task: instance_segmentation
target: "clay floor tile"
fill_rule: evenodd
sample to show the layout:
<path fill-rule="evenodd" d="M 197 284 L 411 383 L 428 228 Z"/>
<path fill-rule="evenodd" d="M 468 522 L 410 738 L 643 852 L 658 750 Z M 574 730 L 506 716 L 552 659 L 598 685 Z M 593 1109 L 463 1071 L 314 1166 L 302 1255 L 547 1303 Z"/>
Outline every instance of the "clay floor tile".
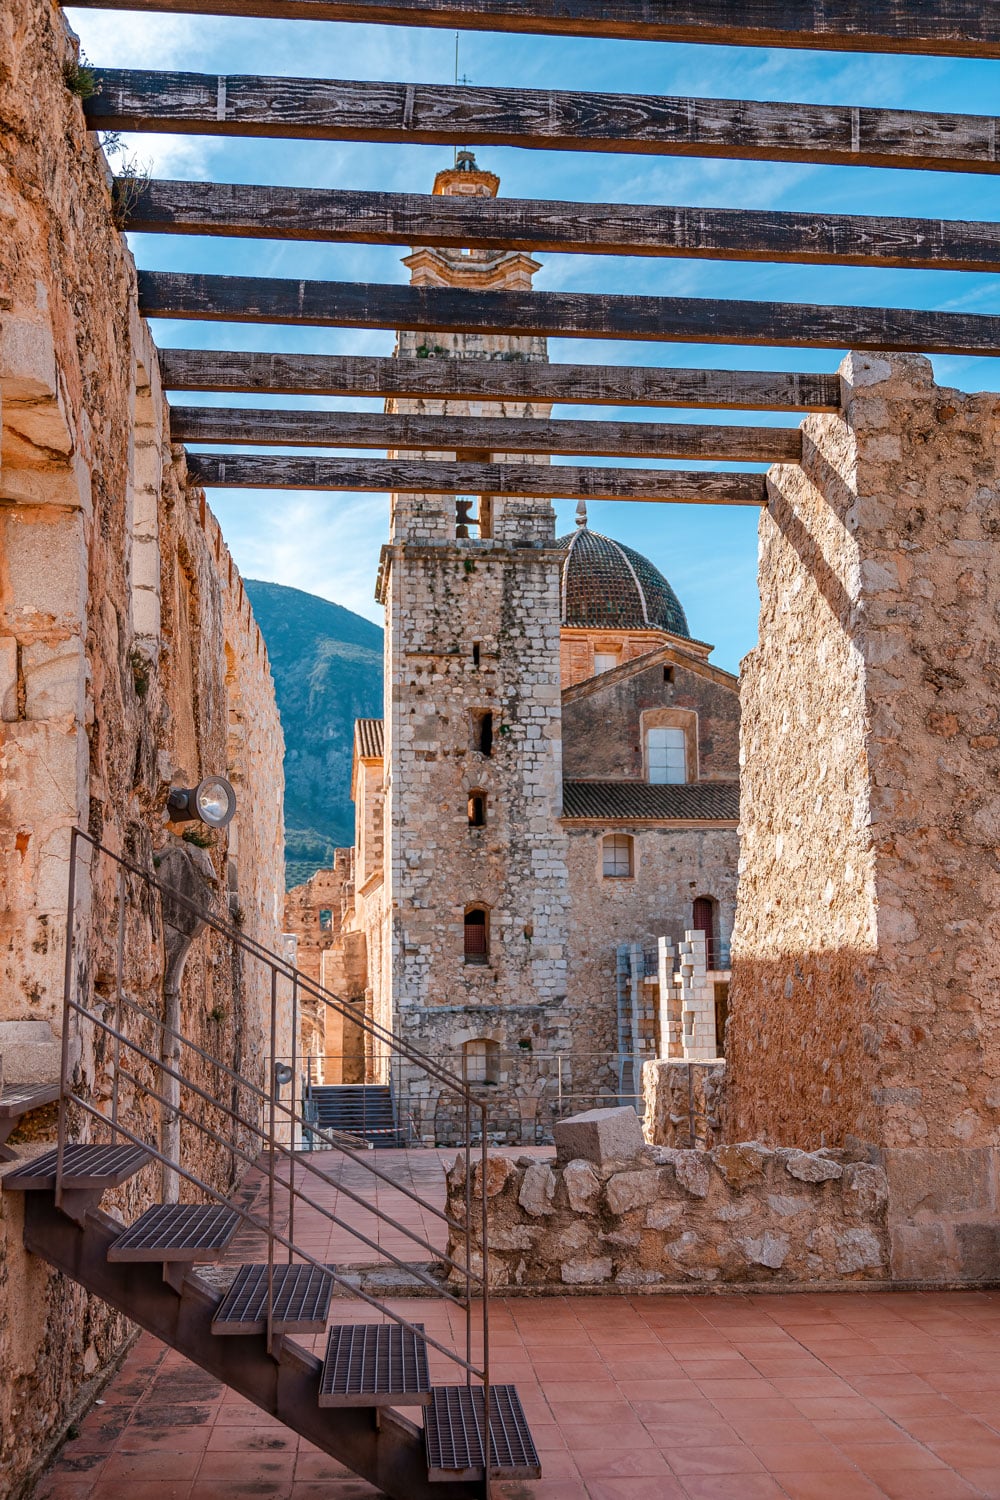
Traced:
<path fill-rule="evenodd" d="M 693 1381 L 680 1378 L 668 1379 L 643 1380 L 621 1379 L 617 1381 L 617 1392 L 635 1407 L 644 1406 L 650 1403 L 659 1403 L 675 1401 L 695 1401 L 700 1399 L 700 1391 Z"/>
<path fill-rule="evenodd" d="M 659 1423 L 650 1421 L 646 1429 L 650 1439 L 657 1448 L 669 1457 L 673 1452 L 683 1447 L 708 1447 L 734 1445 L 739 1442 L 739 1435 L 732 1429 L 722 1424 L 708 1424 L 684 1422 Z"/>
<path fill-rule="evenodd" d="M 548 1382 L 543 1386 L 545 1396 L 551 1404 L 574 1403 L 623 1399 L 615 1394 L 618 1389 L 612 1379 L 573 1379 Z"/>
<path fill-rule="evenodd" d="M 843 1396 L 828 1397 L 794 1396 L 789 1398 L 799 1414 L 810 1420 L 819 1421 L 853 1420 L 858 1421 L 872 1420 L 881 1417 L 881 1413 L 867 1399 L 851 1394 Z"/>
<path fill-rule="evenodd" d="M 932 1451 L 923 1445 L 911 1440 L 871 1444 L 861 1443 L 856 1444 L 842 1443 L 838 1446 L 859 1468 L 876 1482 L 880 1473 L 890 1473 L 906 1470 L 939 1470 L 951 1467 Z"/>
<path fill-rule="evenodd" d="M 890 1472 L 875 1474 L 874 1481 L 890 1500 L 967 1500 L 971 1497 L 978 1497 L 978 1492 L 963 1478 L 950 1469 L 943 1470 Z"/>
<path fill-rule="evenodd" d="M 760 1420 L 750 1416 L 733 1419 L 732 1426 L 743 1441 L 755 1448 L 772 1444 L 806 1443 L 814 1444 L 826 1441 L 813 1425 L 802 1418 Z"/>
<path fill-rule="evenodd" d="M 777 1393 L 791 1397 L 805 1398 L 810 1397 L 833 1399 L 854 1398 L 858 1395 L 851 1383 L 825 1369 L 825 1373 L 794 1376 L 781 1375 L 772 1377 L 772 1384 Z"/>
<path fill-rule="evenodd" d="M 275 1482 L 292 1479 L 295 1470 L 296 1454 L 292 1452 L 241 1453 L 214 1452 L 204 1455 L 197 1476 L 199 1483 L 211 1479 Z"/>
<path fill-rule="evenodd" d="M 987 1468 L 1000 1467 L 1000 1434 L 995 1434 L 991 1438 L 967 1442 L 933 1440 L 926 1446 L 938 1459 L 964 1475 L 970 1468 Z"/>
<path fill-rule="evenodd" d="M 742 1396 L 714 1396 L 712 1402 L 718 1414 L 730 1423 L 743 1418 L 761 1420 L 793 1420 L 803 1415 L 789 1398 L 773 1394 L 768 1396 L 746 1398 Z"/>
<path fill-rule="evenodd" d="M 771 1476 L 764 1474 L 725 1474 L 721 1475 L 687 1475 L 680 1481 L 689 1500 L 787 1500 L 785 1493 Z M 848 1500 L 842 1494 L 838 1500 Z"/>
<path fill-rule="evenodd" d="M 608 1478 L 625 1479 L 631 1477 L 644 1478 L 671 1474 L 671 1466 L 666 1457 L 653 1446 L 637 1447 L 627 1445 L 622 1447 L 582 1448 L 574 1447 L 572 1454 L 565 1457 L 572 1462 L 586 1481 L 596 1478 Z"/>
<path fill-rule="evenodd" d="M 686 1492 L 679 1481 L 667 1475 L 651 1477 L 616 1479 L 612 1478 L 600 1478 L 589 1481 L 585 1489 L 573 1500 L 687 1500 Z"/>
<path fill-rule="evenodd" d="M 815 1424 L 816 1431 L 825 1438 L 841 1447 L 852 1446 L 867 1446 L 897 1441 L 903 1435 L 899 1427 L 883 1418 L 864 1421 L 847 1418 L 848 1419 L 818 1420 Z"/>
<path fill-rule="evenodd" d="M 817 1472 L 811 1471 L 777 1471 L 774 1476 L 788 1500 L 885 1500 L 885 1492 L 873 1484 L 855 1469 L 848 1478 L 842 1473 Z"/>
<path fill-rule="evenodd" d="M 836 1446 L 824 1440 L 780 1443 L 751 1444 L 765 1469 L 773 1474 L 780 1472 L 808 1472 L 813 1471 L 823 1473 L 854 1471 L 857 1466 Z"/>
<path fill-rule="evenodd" d="M 711 1378 L 701 1378 L 696 1381 L 704 1395 L 710 1400 L 731 1399 L 757 1400 L 761 1399 L 774 1400 L 775 1391 L 771 1383 L 761 1378 Z"/>
<path fill-rule="evenodd" d="M 263 1431 L 250 1425 L 228 1424 L 219 1421 L 207 1432 L 206 1451 L 231 1453 L 250 1452 L 258 1453 L 274 1451 L 294 1451 L 299 1440 L 296 1434 L 284 1427 L 267 1427 Z"/>
<path fill-rule="evenodd" d="M 855 1376 L 850 1382 L 856 1392 L 872 1400 L 877 1397 L 886 1397 L 894 1395 L 935 1395 L 934 1388 L 922 1375 L 909 1371 L 902 1374 L 880 1376 L 870 1375 Z"/>
<path fill-rule="evenodd" d="M 102 1472 L 102 1482 L 108 1486 L 119 1484 L 123 1489 L 134 1481 L 151 1480 L 194 1480 L 204 1456 L 201 1451 L 175 1451 L 161 1449 L 155 1451 L 140 1453 L 119 1452 L 108 1459 Z"/>
<path fill-rule="evenodd" d="M 681 1448 L 673 1449 L 668 1456 L 671 1469 L 682 1479 L 689 1475 L 760 1474 L 766 1471 L 760 1459 L 751 1449 L 742 1444 Z"/>
<path fill-rule="evenodd" d="M 41 1478 L 35 1491 L 34 1500 L 88 1500 L 93 1493 L 92 1480 L 72 1476 L 56 1475 Z"/>

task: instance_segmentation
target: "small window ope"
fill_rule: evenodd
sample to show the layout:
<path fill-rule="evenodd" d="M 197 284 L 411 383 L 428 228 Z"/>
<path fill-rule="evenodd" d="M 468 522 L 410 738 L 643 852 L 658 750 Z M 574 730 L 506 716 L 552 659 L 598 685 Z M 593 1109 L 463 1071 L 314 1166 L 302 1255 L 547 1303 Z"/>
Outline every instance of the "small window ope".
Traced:
<path fill-rule="evenodd" d="M 465 1080 L 469 1083 L 496 1085 L 500 1077 L 500 1048 L 498 1043 L 489 1039 L 475 1039 L 465 1043 L 463 1047 L 463 1067 Z"/>
<path fill-rule="evenodd" d="M 331 931 L 333 926 L 333 914 L 331 909 L 321 909 L 319 912 L 319 926 L 321 931 Z"/>
<path fill-rule="evenodd" d="M 485 907 L 478 906 L 468 909 L 464 919 L 464 960 L 467 965 L 486 965 L 489 961 L 489 927 L 488 912 Z"/>
<path fill-rule="evenodd" d="M 671 727 L 654 727 L 647 730 L 647 762 L 649 782 L 653 784 L 680 784 L 687 781 L 687 752 L 685 731 L 681 728 Z"/>
<path fill-rule="evenodd" d="M 487 818 L 487 796 L 485 792 L 477 789 L 470 792 L 468 798 L 468 823 L 470 828 L 480 828 L 486 826 Z"/>
<path fill-rule="evenodd" d="M 611 879 L 631 878 L 634 873 L 634 841 L 631 835 L 615 834 L 605 836 L 602 842 L 602 868 L 604 878 Z"/>
<path fill-rule="evenodd" d="M 493 718 L 493 712 L 489 710 L 478 709 L 471 712 L 472 747 L 474 751 L 488 757 L 492 757 L 494 731 Z"/>
<path fill-rule="evenodd" d="M 617 651 L 594 651 L 594 674 L 598 675 L 616 668 L 621 662 L 621 653 Z"/>

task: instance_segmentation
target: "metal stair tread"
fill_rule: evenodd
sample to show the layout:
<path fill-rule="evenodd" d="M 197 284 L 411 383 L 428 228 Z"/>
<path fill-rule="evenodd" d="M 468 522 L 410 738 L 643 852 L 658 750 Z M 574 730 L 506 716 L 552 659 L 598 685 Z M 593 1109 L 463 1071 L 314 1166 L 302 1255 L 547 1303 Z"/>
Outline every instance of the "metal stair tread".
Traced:
<path fill-rule="evenodd" d="M 417 1405 L 426 1406 L 432 1399 L 423 1324 L 414 1324 L 411 1330 L 394 1323 L 382 1324 L 340 1325 L 330 1328 L 320 1384 L 319 1403 L 321 1407 L 363 1407 Z"/>
<path fill-rule="evenodd" d="M 7 1084 L 0 1092 L 0 1120 L 16 1117 L 59 1099 L 61 1092 L 61 1085 L 57 1082 L 48 1084 Z"/>
<path fill-rule="evenodd" d="M 241 1221 L 235 1209 L 219 1204 L 154 1204 L 115 1240 L 108 1251 L 108 1261 L 115 1262 L 187 1261 L 212 1261 L 228 1245 Z"/>
<path fill-rule="evenodd" d="M 290 1333 L 316 1333 L 325 1330 L 334 1285 L 332 1277 L 309 1264 L 274 1264 L 272 1278 L 273 1324 Z M 240 1267 L 236 1277 L 214 1315 L 211 1328 L 212 1333 L 219 1336 L 261 1333 L 267 1328 L 268 1264 L 245 1264 Z"/>
<path fill-rule="evenodd" d="M 107 1145 L 68 1144 L 64 1150 L 63 1185 L 74 1190 L 102 1191 L 118 1186 L 148 1163 L 152 1158 L 145 1149 L 131 1144 Z M 54 1148 L 6 1175 L 2 1181 L 3 1190 L 10 1191 L 51 1190 L 56 1186 L 58 1151 Z"/>
<path fill-rule="evenodd" d="M 464 1386 L 434 1386 L 431 1403 L 423 1416 L 429 1481 L 438 1482 L 484 1478 L 483 1409 L 483 1388 Z M 491 1474 L 498 1478 L 541 1478 L 541 1465 L 515 1385 L 491 1386 L 490 1415 Z"/>

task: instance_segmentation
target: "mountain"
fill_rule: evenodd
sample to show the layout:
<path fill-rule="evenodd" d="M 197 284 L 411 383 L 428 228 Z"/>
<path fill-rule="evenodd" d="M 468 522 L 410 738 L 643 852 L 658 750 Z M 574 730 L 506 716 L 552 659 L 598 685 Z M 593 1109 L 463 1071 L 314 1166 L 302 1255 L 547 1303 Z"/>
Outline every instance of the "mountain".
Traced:
<path fill-rule="evenodd" d="M 358 717 L 379 717 L 382 713 L 382 630 L 366 619 L 331 602 L 294 588 L 251 579 L 243 580 L 268 651 L 285 741 L 286 880 L 289 888 L 331 863 L 334 848 L 353 844 L 354 816 L 350 793 L 354 722 Z"/>

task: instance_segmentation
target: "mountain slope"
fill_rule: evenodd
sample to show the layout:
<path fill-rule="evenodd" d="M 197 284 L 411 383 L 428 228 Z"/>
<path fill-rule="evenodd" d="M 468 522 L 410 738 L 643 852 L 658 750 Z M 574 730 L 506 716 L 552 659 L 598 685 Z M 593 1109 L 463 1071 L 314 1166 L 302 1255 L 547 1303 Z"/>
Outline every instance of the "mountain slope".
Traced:
<path fill-rule="evenodd" d="M 363 617 L 321 598 L 290 587 L 248 579 L 244 583 L 269 654 L 286 745 L 285 772 L 286 875 L 290 886 L 331 862 L 334 848 L 353 843 L 354 816 L 349 792 L 355 718 L 380 716 L 382 712 L 382 630 Z"/>

